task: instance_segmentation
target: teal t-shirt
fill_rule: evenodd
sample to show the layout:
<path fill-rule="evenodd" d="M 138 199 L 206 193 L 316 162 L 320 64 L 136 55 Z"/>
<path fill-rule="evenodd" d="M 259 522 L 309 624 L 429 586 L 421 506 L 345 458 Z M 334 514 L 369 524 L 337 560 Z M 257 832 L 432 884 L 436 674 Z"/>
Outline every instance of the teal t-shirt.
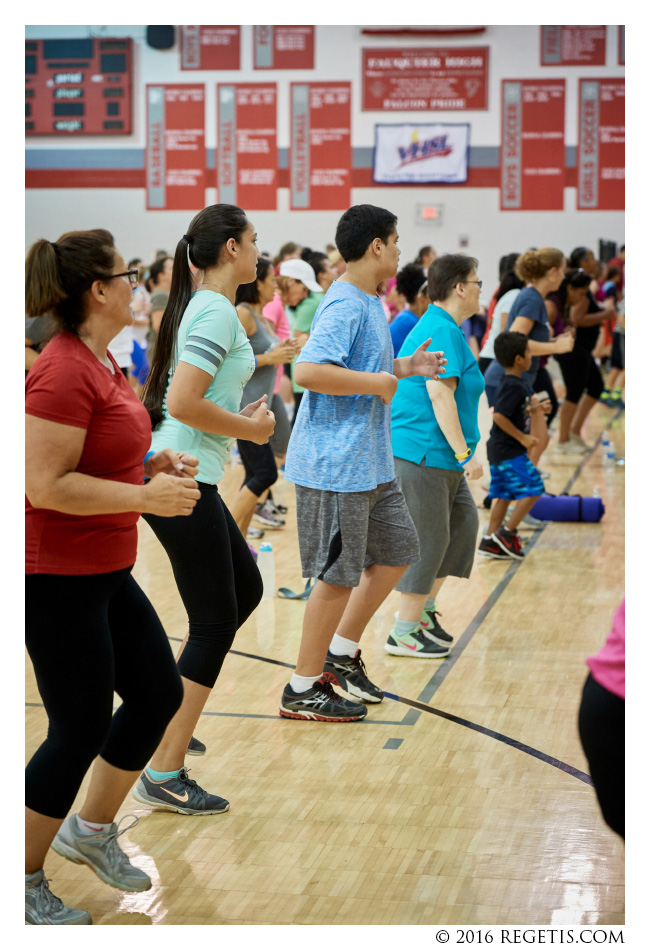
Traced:
<path fill-rule="evenodd" d="M 233 413 L 239 413 L 243 389 L 255 370 L 255 362 L 252 348 L 234 307 L 227 298 L 210 290 L 201 290 L 194 293 L 183 315 L 178 333 L 176 350 L 169 377 L 170 382 L 179 360 L 209 373 L 211 380 L 203 397 Z M 223 476 L 231 447 L 235 439 L 191 428 L 169 415 L 166 407 L 169 382 L 163 405 L 164 420 L 153 433 L 152 449 L 157 451 L 167 447 L 194 455 L 199 459 L 198 481 L 208 484 L 217 484 Z"/>
<path fill-rule="evenodd" d="M 300 302 L 297 307 L 293 310 L 291 327 L 292 335 L 299 333 L 310 333 L 315 314 L 325 294 L 310 291 L 309 296 Z M 295 393 L 301 393 L 306 390 L 294 382 L 294 368 L 298 355 L 293 358 L 291 365 L 291 379 L 292 391 Z"/>
<path fill-rule="evenodd" d="M 443 350 L 448 362 L 445 367 L 444 379 L 455 377 L 459 380 L 454 394 L 461 428 L 468 447 L 474 450 L 480 439 L 477 415 L 479 399 L 484 389 L 484 381 L 476 360 L 467 343 L 463 332 L 451 315 L 441 308 L 432 304 L 408 335 L 399 352 L 400 357 L 412 355 L 417 348 L 430 337 L 432 342 L 427 349 L 435 351 Z M 413 376 L 399 380 L 397 391 L 391 403 L 393 455 L 420 465 L 424 459 L 426 467 L 458 470 L 454 452 L 437 423 L 427 389 L 425 377 Z"/>

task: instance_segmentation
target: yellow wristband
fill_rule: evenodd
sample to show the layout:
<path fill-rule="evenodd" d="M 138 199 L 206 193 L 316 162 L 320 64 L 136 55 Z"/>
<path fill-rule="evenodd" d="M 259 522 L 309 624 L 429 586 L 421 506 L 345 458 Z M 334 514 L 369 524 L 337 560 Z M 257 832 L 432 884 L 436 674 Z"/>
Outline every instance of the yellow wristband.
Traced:
<path fill-rule="evenodd" d="M 469 458 L 473 451 L 468 447 L 465 451 L 459 454 L 455 454 L 456 461 L 463 461 Z"/>

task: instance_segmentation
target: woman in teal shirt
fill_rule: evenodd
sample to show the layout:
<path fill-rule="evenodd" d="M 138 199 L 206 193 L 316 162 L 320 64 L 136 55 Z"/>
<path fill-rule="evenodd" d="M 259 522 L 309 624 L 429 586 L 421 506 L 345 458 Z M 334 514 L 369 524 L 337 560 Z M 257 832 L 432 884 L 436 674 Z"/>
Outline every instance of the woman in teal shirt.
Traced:
<path fill-rule="evenodd" d="M 197 214 L 176 248 L 169 301 L 163 315 L 143 399 L 152 419 L 154 449 L 162 442 L 197 455 L 200 498 L 191 516 L 184 518 L 145 517 L 170 558 L 178 589 L 189 617 L 189 632 L 177 659 L 185 691 L 182 706 L 168 727 L 160 745 L 132 792 L 137 801 L 189 815 L 212 814 L 228 810 L 229 802 L 207 792 L 187 777 L 184 757 L 194 729 L 236 633 L 261 600 L 262 580 L 247 544 L 216 489 L 236 437 L 265 445 L 273 431 L 276 420 L 266 406 L 270 392 L 240 411 L 242 389 L 256 368 L 253 351 L 233 305 L 237 286 L 255 280 L 257 258 L 256 233 L 241 209 L 224 203 L 208 207 Z M 199 289 L 195 291 L 190 263 L 204 275 Z"/>
<path fill-rule="evenodd" d="M 435 598 L 447 576 L 469 577 L 474 560 L 479 523 L 477 509 L 466 480 L 481 478 L 482 468 L 473 455 L 479 441 L 478 406 L 484 387 L 483 378 L 460 325 L 478 309 L 481 282 L 477 277 L 477 260 L 457 253 L 436 258 L 429 269 L 428 294 L 433 302 L 408 335 L 399 353 L 409 357 L 425 340 L 432 338 L 430 349 L 443 350 L 448 360 L 444 380 L 430 380 L 420 376 L 401 379 L 392 402 L 392 441 L 396 475 L 419 535 L 421 556 L 419 562 L 410 566 L 396 587 L 401 594 L 398 618 L 384 649 L 390 654 L 439 659 L 449 654 L 453 638 L 442 629 L 436 617 Z"/>

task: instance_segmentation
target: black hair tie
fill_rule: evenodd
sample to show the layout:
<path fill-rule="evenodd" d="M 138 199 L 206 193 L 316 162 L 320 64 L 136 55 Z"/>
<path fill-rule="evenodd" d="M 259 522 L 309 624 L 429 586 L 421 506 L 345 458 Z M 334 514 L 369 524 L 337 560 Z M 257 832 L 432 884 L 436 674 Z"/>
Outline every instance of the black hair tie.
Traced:
<path fill-rule="evenodd" d="M 184 234 L 183 237 L 189 245 L 190 242 L 191 244 L 192 238 L 186 234 Z"/>

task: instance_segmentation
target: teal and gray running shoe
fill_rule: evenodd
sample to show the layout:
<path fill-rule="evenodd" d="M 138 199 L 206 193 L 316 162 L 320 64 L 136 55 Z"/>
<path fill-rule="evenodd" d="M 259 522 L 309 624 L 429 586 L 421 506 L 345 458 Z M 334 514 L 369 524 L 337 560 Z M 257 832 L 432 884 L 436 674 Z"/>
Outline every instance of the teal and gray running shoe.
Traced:
<path fill-rule="evenodd" d="M 146 873 L 133 865 L 118 843 L 117 838 L 136 825 L 140 819 L 132 815 L 124 816 L 120 824 L 127 818 L 133 818 L 132 822 L 120 831 L 116 823 L 111 824 L 109 831 L 88 835 L 80 834 L 77 829 L 76 816 L 71 814 L 64 822 L 52 843 L 53 850 L 74 863 L 87 865 L 106 883 L 119 889 L 132 892 L 146 891 L 151 888 L 151 881 Z"/>
<path fill-rule="evenodd" d="M 68 907 L 57 897 L 50 890 L 42 868 L 33 874 L 25 876 L 25 925 L 92 925 L 92 918 L 87 911 Z"/>

